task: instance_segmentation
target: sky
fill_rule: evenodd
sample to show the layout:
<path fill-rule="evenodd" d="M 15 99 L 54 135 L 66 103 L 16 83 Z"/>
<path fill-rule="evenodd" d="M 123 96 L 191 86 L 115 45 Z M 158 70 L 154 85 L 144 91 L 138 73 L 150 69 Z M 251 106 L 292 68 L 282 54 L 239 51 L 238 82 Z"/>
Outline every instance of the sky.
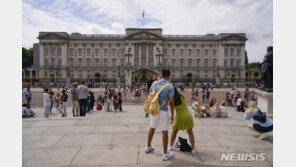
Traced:
<path fill-rule="evenodd" d="M 143 28 L 143 21 L 142 14 L 145 10 L 145 28 L 163 28 L 163 34 L 196 35 L 227 33 L 245 33 L 248 39 L 246 42 L 246 49 L 248 54 L 249 62 L 255 62 L 262 61 L 266 52 L 267 46 L 273 45 L 273 5 L 272 0 L 152 0 L 56 0 L 22 0 L 22 43 L 23 47 L 30 48 L 33 44 L 39 42 L 37 38 L 39 31 L 61 31 L 70 33 L 74 32 L 78 32 L 86 34 L 125 34 L 125 28 Z"/>

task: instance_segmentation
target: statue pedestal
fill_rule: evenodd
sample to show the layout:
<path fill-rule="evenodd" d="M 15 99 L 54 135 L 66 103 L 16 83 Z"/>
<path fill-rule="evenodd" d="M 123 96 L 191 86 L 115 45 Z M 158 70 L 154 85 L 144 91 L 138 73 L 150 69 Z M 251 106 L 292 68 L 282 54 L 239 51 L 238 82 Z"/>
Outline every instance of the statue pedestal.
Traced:
<path fill-rule="evenodd" d="M 262 109 L 264 113 L 265 112 L 266 112 L 268 116 L 272 118 L 273 116 L 273 93 L 271 92 L 269 92 L 258 90 L 256 92 L 258 96 L 258 107 Z"/>

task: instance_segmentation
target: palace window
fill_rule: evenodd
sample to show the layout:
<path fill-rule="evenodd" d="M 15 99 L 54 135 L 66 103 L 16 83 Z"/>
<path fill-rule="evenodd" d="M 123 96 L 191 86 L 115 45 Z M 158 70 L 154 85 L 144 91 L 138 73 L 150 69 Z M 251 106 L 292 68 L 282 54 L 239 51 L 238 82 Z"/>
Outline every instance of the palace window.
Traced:
<path fill-rule="evenodd" d="M 192 65 L 192 60 L 188 60 L 188 67 L 190 68 Z"/>
<path fill-rule="evenodd" d="M 205 51 L 205 57 L 208 57 L 208 49 L 203 50 Z"/>
<path fill-rule="evenodd" d="M 200 67 L 200 60 L 196 60 L 196 67 Z"/>
<path fill-rule="evenodd" d="M 108 56 L 108 49 L 104 49 L 104 56 Z"/>
<path fill-rule="evenodd" d="M 55 60 L 51 60 L 53 61 L 51 63 L 53 64 L 51 64 L 53 68 L 54 66 L 55 68 Z"/>
<path fill-rule="evenodd" d="M 134 51 L 134 55 L 137 56 L 139 56 L 139 48 L 137 47 L 135 47 Z"/>
<path fill-rule="evenodd" d="M 241 50 L 239 49 L 235 50 L 237 51 L 236 54 L 237 57 L 240 57 L 241 52 L 240 54 Z"/>
<path fill-rule="evenodd" d="M 99 61 L 97 60 L 95 64 L 97 68 L 98 66 L 99 68 Z"/>
<path fill-rule="evenodd" d="M 234 61 L 232 60 L 230 60 L 230 67 L 234 67 L 233 66 Z"/>
<path fill-rule="evenodd" d="M 62 65 L 62 60 L 58 60 L 58 67 L 61 67 Z"/>
<path fill-rule="evenodd" d="M 175 57 L 175 49 L 172 49 L 172 57 Z"/>
<path fill-rule="evenodd" d="M 184 54 L 184 50 L 182 49 L 180 49 L 180 56 L 183 56 Z"/>
<path fill-rule="evenodd" d="M 121 49 L 120 53 L 121 51 L 121 56 L 124 56 L 124 49 Z"/>
<path fill-rule="evenodd" d="M 172 60 L 172 67 L 175 67 L 175 60 Z"/>
<path fill-rule="evenodd" d="M 96 49 L 95 52 L 96 55 L 99 56 L 99 49 Z"/>
<path fill-rule="evenodd" d="M 146 66 L 146 61 L 142 61 L 141 64 L 141 66 L 144 66 L 142 67 Z"/>
<path fill-rule="evenodd" d="M 208 60 L 205 60 L 204 63 L 204 67 L 208 67 Z"/>
<path fill-rule="evenodd" d="M 52 48 L 51 53 L 53 55 L 55 55 L 55 48 Z"/>
<path fill-rule="evenodd" d="M 214 49 L 213 48 L 212 54 L 213 52 L 213 57 L 216 57 L 216 51 L 218 50 Z"/>
<path fill-rule="evenodd" d="M 197 49 L 196 52 L 196 56 L 199 57 L 200 57 L 200 49 Z"/>
<path fill-rule="evenodd" d="M 70 49 L 70 56 L 73 56 L 74 54 L 74 49 Z"/>
<path fill-rule="evenodd" d="M 163 52 L 163 56 L 166 56 L 167 54 L 167 49 L 164 49 Z"/>
<path fill-rule="evenodd" d="M 121 67 L 124 67 L 125 63 L 125 61 L 123 60 L 121 60 Z"/>
<path fill-rule="evenodd" d="M 240 65 L 240 61 L 238 59 L 236 62 L 236 67 L 239 67 Z"/>
<path fill-rule="evenodd" d="M 183 62 L 185 61 L 181 60 L 180 61 L 180 67 L 183 67 Z"/>
<path fill-rule="evenodd" d="M 192 50 L 190 48 L 188 51 L 188 55 L 190 58 L 192 54 Z"/>
<path fill-rule="evenodd" d="M 91 54 L 91 50 L 89 49 L 87 49 L 87 55 L 90 56 Z"/>
<path fill-rule="evenodd" d="M 234 55 L 234 48 L 231 48 L 230 51 L 230 56 L 233 57 Z"/>
<path fill-rule="evenodd" d="M 80 67 L 82 67 L 82 60 L 79 60 L 78 65 Z"/>
<path fill-rule="evenodd" d="M 74 67 L 74 60 L 70 60 L 70 67 Z"/>
<path fill-rule="evenodd" d="M 112 67 L 116 67 L 116 60 L 114 58 L 112 61 Z"/>
<path fill-rule="evenodd" d="M 213 60 L 213 67 L 216 67 L 216 60 Z"/>
<path fill-rule="evenodd" d="M 224 67 L 227 67 L 228 65 L 228 61 L 226 60 L 224 60 Z"/>
<path fill-rule="evenodd" d="M 61 48 L 58 48 L 58 55 L 61 55 L 62 53 L 62 52 Z"/>
<path fill-rule="evenodd" d="M 163 61 L 163 67 L 167 67 L 167 61 Z"/>
<path fill-rule="evenodd" d="M 112 56 L 116 56 L 116 49 L 112 49 Z"/>
<path fill-rule="evenodd" d="M 153 56 L 153 46 L 151 45 L 151 46 L 150 45 L 148 49 L 149 49 L 149 56 Z M 141 55 L 146 55 L 146 49 L 145 48 L 142 49 L 143 52 L 142 53 L 144 52 L 144 54 Z M 144 51 L 145 51 L 145 52 Z"/>
<path fill-rule="evenodd" d="M 45 66 L 48 67 L 49 65 L 49 61 L 47 60 L 45 60 Z"/>
<path fill-rule="evenodd" d="M 48 48 L 45 48 L 44 53 L 45 51 L 45 55 L 48 55 Z"/>
<path fill-rule="evenodd" d="M 104 67 L 107 67 L 108 65 L 108 60 L 106 58 L 104 61 Z"/>
<path fill-rule="evenodd" d="M 224 56 L 227 57 L 228 55 L 228 49 L 226 49 L 228 48 L 224 49 Z"/>
<path fill-rule="evenodd" d="M 82 56 L 82 49 L 80 49 L 78 50 L 79 56 Z"/>
<path fill-rule="evenodd" d="M 91 65 L 91 61 L 89 60 L 87 60 L 87 66 L 90 67 Z"/>

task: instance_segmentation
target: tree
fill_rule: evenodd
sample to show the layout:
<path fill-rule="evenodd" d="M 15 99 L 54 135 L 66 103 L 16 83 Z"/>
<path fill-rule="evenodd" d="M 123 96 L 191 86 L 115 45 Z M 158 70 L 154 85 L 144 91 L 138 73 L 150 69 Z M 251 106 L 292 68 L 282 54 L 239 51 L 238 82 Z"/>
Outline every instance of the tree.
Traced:
<path fill-rule="evenodd" d="M 245 66 L 249 65 L 248 64 L 248 60 L 247 51 L 245 51 Z"/>
<path fill-rule="evenodd" d="M 256 62 L 252 62 L 248 64 L 247 63 L 246 68 L 248 69 L 255 68 L 253 67 L 258 67 L 258 63 Z"/>
<path fill-rule="evenodd" d="M 22 68 L 25 69 L 31 67 L 33 64 L 33 48 L 25 49 L 27 48 L 22 47 Z"/>

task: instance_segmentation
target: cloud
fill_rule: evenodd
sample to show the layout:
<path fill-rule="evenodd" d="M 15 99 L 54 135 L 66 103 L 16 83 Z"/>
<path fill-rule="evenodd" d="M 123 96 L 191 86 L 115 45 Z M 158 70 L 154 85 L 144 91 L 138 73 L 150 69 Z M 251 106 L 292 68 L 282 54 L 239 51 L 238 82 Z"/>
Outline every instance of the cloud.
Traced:
<path fill-rule="evenodd" d="M 164 34 L 195 34 L 200 35 L 210 33 L 216 34 L 225 32 L 232 33 L 246 33 L 248 39 L 246 47 L 250 61 L 262 61 L 266 51 L 266 47 L 273 44 L 273 26 L 272 13 L 273 6 L 272 1 L 268 0 L 188 0 L 184 1 L 176 0 L 160 0 L 156 1 L 142 0 L 54 0 L 50 1 L 43 0 L 39 1 L 35 0 L 23 0 L 23 46 L 28 47 L 32 47 L 32 42 L 38 42 L 36 38 L 39 31 L 59 31 L 89 33 L 109 33 L 124 34 L 124 29 L 128 27 L 142 27 L 142 13 L 145 9 L 145 28 L 162 28 Z"/>

